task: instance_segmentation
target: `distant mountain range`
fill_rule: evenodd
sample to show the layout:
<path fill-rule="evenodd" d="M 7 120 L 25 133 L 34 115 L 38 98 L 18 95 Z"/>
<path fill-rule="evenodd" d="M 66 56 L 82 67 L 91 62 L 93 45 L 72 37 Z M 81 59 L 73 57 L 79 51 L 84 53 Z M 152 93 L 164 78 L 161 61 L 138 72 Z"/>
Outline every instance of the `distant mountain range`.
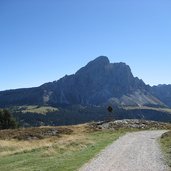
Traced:
<path fill-rule="evenodd" d="M 110 63 L 109 59 L 105 56 L 101 56 L 90 62 L 85 66 L 72 75 L 67 75 L 57 81 L 46 83 L 38 87 L 3 91 L 0 92 L 0 107 L 20 106 L 25 105 L 47 105 L 56 107 L 77 105 L 86 106 L 102 106 L 106 105 L 125 106 L 141 106 L 164 107 L 171 107 L 171 85 L 160 85 L 151 87 L 151 86 L 145 84 L 140 78 L 134 77 L 129 66 L 124 63 Z"/>

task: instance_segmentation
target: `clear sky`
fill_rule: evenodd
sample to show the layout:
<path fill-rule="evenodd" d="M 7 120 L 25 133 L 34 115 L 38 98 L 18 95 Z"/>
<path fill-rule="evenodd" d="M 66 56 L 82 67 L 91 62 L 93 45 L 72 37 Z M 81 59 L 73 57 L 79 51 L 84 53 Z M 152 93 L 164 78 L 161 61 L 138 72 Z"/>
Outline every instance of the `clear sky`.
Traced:
<path fill-rule="evenodd" d="M 66 74 L 73 74 L 81 67 L 91 60 L 101 55 L 108 56 L 111 62 L 126 62 L 131 68 L 134 75 L 144 80 L 146 84 L 154 85 L 162 83 L 166 84 L 171 83 L 171 0 L 80 0 L 0 0 L 0 90 L 38 86 L 46 82 L 57 80 Z"/>

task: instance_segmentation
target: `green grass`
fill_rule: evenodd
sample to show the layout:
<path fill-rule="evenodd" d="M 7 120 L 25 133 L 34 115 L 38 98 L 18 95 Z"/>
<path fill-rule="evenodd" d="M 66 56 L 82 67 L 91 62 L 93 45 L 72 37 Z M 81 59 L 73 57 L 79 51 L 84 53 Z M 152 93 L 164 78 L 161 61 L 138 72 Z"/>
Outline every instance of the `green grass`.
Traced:
<path fill-rule="evenodd" d="M 58 146 L 48 147 L 50 148 L 46 147 L 30 150 L 32 151 L 28 151 L 15 154 L 3 156 L 0 157 L 0 170 L 7 171 L 11 170 L 16 171 L 33 171 L 31 170 L 38 171 L 71 171 L 76 170 L 82 166 L 83 164 L 87 162 L 97 154 L 108 145 L 126 132 L 124 131 L 117 131 L 113 132 L 109 131 L 96 131 L 98 132 L 85 133 L 86 135 L 86 139 L 88 143 L 85 146 L 84 142 L 81 147 L 80 145 L 81 145 L 79 141 L 73 141 L 72 143 L 68 144 L 68 148 L 61 149 L 59 150 Z M 52 152 L 45 153 L 48 151 L 51 151 L 52 149 Z"/>
<path fill-rule="evenodd" d="M 162 150 L 166 159 L 167 163 L 171 169 L 171 131 L 168 132 L 164 133 L 160 139 L 160 143 L 162 148 Z"/>

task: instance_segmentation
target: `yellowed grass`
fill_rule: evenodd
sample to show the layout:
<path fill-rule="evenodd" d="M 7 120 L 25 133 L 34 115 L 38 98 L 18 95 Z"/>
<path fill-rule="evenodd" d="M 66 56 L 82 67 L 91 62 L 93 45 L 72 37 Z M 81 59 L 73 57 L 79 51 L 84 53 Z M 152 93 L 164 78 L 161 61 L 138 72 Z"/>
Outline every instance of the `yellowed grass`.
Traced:
<path fill-rule="evenodd" d="M 75 150 L 79 150 L 86 147 L 87 145 L 91 143 L 92 144 L 93 142 L 88 139 L 87 136 L 87 130 L 86 125 L 81 125 L 77 126 L 72 126 L 69 128 L 73 130 L 73 133 L 69 135 L 63 135 L 60 137 L 53 137 L 37 140 L 23 141 L 14 139 L 10 140 L 0 140 L 0 156 L 4 156 L 22 152 L 29 151 L 42 148 L 46 148 L 45 152 L 44 152 L 43 156 L 46 156 L 53 155 L 59 152 L 64 151 L 69 148 L 71 151 Z"/>
<path fill-rule="evenodd" d="M 163 112 L 167 112 L 171 114 L 171 109 L 169 108 L 159 108 L 144 106 L 139 107 L 135 106 L 128 106 L 130 107 L 125 107 L 126 110 L 132 110 L 141 109 L 154 110 Z"/>
<path fill-rule="evenodd" d="M 49 112 L 54 112 L 59 111 L 58 108 L 56 108 L 49 106 L 39 106 L 41 107 L 37 106 L 20 106 L 24 108 L 22 111 L 24 113 L 31 112 L 32 113 L 45 114 Z"/>
<path fill-rule="evenodd" d="M 52 143 L 45 139 L 43 140 L 39 140 L 27 141 L 11 140 L 0 140 L 0 156 L 1 156 L 17 153 L 25 151 L 30 151 L 30 150 L 44 147 L 48 147 L 52 145 Z"/>

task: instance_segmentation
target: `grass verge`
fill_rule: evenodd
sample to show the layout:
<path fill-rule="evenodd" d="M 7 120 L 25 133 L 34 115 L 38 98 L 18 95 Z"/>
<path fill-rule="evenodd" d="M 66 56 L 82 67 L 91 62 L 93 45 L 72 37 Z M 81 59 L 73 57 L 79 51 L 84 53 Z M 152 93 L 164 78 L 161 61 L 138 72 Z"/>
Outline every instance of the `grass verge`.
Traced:
<path fill-rule="evenodd" d="M 171 169 L 171 131 L 169 131 L 165 133 L 161 136 L 160 141 L 161 147 L 167 162 L 168 165 Z"/>
<path fill-rule="evenodd" d="M 63 135 L 60 137 L 52 137 L 41 140 L 22 141 L 16 140 L 0 140 L 0 156 L 0 170 L 7 171 L 11 170 L 16 171 L 33 171 L 31 170 L 38 171 L 71 171 L 76 170 L 82 166 L 83 164 L 87 162 L 97 154 L 108 145 L 125 133 L 126 131 L 122 130 L 112 131 L 107 130 L 101 131 L 88 131 L 84 125 L 82 126 L 78 126 L 72 127 L 73 133 L 70 135 Z"/>

